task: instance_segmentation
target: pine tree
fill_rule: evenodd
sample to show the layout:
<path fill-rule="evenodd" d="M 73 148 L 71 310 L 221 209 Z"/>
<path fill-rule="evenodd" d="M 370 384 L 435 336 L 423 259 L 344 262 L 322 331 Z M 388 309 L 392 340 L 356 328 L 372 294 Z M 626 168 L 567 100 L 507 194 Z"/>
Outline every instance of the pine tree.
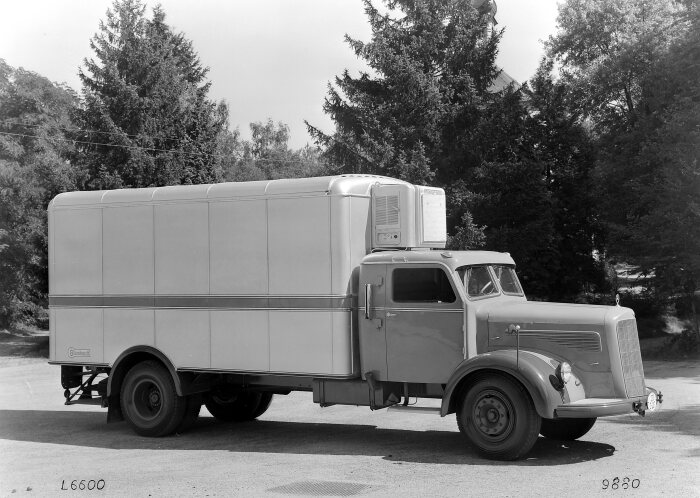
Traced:
<path fill-rule="evenodd" d="M 469 0 L 388 1 L 389 14 L 381 13 L 369 0 L 365 0 L 365 9 L 372 31 L 372 41 L 365 42 L 346 36 L 346 40 L 357 56 L 365 60 L 372 70 L 354 78 L 347 70 L 335 79 L 335 86 L 330 85 L 323 109 L 335 122 L 335 133 L 328 136 L 309 124 L 310 133 L 325 149 L 328 159 L 338 172 L 369 173 L 388 175 L 417 183 L 445 183 L 474 165 L 470 152 L 472 136 L 489 98 L 488 90 L 498 72 L 494 64 L 500 33 L 490 29 L 491 13 L 489 2 L 474 2 L 483 5 L 478 11 Z"/>
<path fill-rule="evenodd" d="M 80 141 L 90 143 L 83 148 L 83 160 L 89 173 L 88 188 L 116 188 L 213 182 L 223 178 L 222 161 L 216 153 L 222 142 L 221 135 L 228 133 L 228 109 L 224 103 L 214 104 L 207 96 L 210 84 L 206 79 L 207 69 L 203 67 L 191 43 L 183 34 L 176 33 L 165 23 L 165 14 L 161 7 L 155 7 L 151 20 L 145 16 L 145 7 L 140 0 L 116 0 L 91 42 L 96 59 L 85 59 L 85 69 L 79 73 L 83 84 L 84 110 L 80 115 L 81 127 L 84 131 Z"/>

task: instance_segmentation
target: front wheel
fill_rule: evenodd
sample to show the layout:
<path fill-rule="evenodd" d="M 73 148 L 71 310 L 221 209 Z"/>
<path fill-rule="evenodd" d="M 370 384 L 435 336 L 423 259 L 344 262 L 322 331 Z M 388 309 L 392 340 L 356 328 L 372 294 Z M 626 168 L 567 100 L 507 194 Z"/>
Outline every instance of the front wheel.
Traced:
<path fill-rule="evenodd" d="M 595 417 L 591 418 L 557 419 L 558 420 L 542 419 L 540 434 L 546 438 L 569 441 L 575 440 L 588 433 L 595 423 L 597 419 Z"/>
<path fill-rule="evenodd" d="M 478 452 L 488 458 L 502 460 L 514 460 L 523 457 L 532 447 L 537 440 L 540 429 L 541 420 L 528 393 L 522 385 L 509 377 L 497 375 L 478 378 L 465 394 L 459 406 L 457 413 L 458 428 L 476 448 Z"/>
<path fill-rule="evenodd" d="M 185 399 L 177 395 L 172 377 L 162 365 L 154 361 L 145 361 L 136 365 L 128 371 L 121 389 L 121 406 L 126 419 L 136 433 L 143 436 L 158 437 L 170 434 L 180 425 L 184 418 L 186 406 Z"/>

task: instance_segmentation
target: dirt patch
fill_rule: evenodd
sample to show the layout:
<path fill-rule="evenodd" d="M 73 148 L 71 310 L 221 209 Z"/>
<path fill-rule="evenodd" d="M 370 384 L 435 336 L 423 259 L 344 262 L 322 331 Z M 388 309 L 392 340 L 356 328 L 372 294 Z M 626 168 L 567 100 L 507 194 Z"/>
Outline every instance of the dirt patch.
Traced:
<path fill-rule="evenodd" d="M 44 358 L 48 358 L 49 354 L 49 332 L 44 330 L 34 329 L 12 329 L 8 330 L 0 330 L 0 356 L 5 357 Z"/>

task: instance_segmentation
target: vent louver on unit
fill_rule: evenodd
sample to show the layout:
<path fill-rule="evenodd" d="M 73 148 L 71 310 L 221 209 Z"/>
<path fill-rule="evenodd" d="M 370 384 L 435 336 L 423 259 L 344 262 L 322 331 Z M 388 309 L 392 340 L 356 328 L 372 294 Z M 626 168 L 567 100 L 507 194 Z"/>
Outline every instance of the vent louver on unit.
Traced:
<path fill-rule="evenodd" d="M 377 227 L 397 227 L 399 224 L 399 195 L 387 195 L 385 196 L 375 196 L 375 222 Z"/>

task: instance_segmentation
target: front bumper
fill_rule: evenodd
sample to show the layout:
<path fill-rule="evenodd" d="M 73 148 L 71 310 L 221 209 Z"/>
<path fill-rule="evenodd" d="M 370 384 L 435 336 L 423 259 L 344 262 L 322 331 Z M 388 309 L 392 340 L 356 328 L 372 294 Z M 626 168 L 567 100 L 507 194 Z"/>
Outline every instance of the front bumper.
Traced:
<path fill-rule="evenodd" d="M 555 410 L 555 418 L 586 418 L 610 416 L 636 412 L 644 417 L 646 411 L 654 411 L 658 409 L 663 400 L 663 395 L 654 389 L 647 387 L 647 395 L 631 398 L 587 398 L 566 404 L 557 406 Z"/>

